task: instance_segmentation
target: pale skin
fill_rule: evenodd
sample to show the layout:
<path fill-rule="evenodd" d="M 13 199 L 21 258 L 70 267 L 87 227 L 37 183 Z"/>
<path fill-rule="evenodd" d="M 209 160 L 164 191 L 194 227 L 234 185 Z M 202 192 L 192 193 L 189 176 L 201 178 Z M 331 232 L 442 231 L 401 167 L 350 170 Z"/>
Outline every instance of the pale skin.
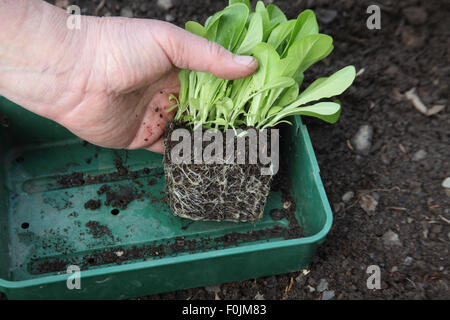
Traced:
<path fill-rule="evenodd" d="M 196 36 L 169 23 L 150 19 L 102 18 L 82 16 L 80 23 L 81 29 L 69 29 L 67 25 L 68 13 L 41 0 L 0 0 L 0 94 L 29 110 L 59 123 L 84 140 L 103 147 L 131 149 L 145 149 L 163 154 L 163 132 L 174 114 L 165 111 L 174 103 L 169 102 L 169 94 L 178 94 L 179 86 L 177 75 L 182 68 L 211 73 L 218 77 L 229 79 L 247 77 L 257 70 L 257 61 L 251 57 L 234 55 L 218 45 Z"/>

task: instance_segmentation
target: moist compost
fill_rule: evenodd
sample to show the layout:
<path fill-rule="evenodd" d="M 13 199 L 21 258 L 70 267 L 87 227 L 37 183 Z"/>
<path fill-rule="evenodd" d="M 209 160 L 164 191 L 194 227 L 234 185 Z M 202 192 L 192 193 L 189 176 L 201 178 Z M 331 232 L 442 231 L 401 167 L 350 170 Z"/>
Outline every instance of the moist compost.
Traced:
<path fill-rule="evenodd" d="M 170 138 L 173 131 L 177 129 L 184 129 L 191 132 L 191 146 L 195 145 L 193 132 L 180 123 L 171 123 L 165 134 L 164 141 L 165 146 L 164 165 L 166 180 L 166 191 L 168 204 L 174 214 L 181 217 L 195 220 L 249 222 L 255 222 L 261 219 L 268 194 L 269 194 L 272 175 L 262 175 L 261 170 L 265 167 L 259 163 L 251 165 L 248 160 L 249 155 L 249 144 L 245 143 L 245 164 L 238 164 L 238 151 L 234 152 L 234 164 L 194 164 L 194 152 L 192 147 L 191 158 L 191 164 L 182 163 L 178 164 L 172 161 L 171 151 L 179 142 Z M 203 141 L 202 152 L 212 142 Z M 227 140 L 223 138 L 223 150 L 227 150 Z M 233 138 L 234 151 L 236 150 L 237 138 Z M 202 129 L 202 135 L 206 131 Z M 270 133 L 267 140 L 270 141 Z"/>

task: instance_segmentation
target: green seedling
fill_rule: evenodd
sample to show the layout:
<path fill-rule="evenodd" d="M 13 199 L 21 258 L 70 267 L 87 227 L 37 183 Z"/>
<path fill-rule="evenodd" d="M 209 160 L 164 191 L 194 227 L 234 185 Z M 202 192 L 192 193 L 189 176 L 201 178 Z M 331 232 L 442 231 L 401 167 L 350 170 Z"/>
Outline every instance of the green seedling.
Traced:
<path fill-rule="evenodd" d="M 310 10 L 303 11 L 297 19 L 289 20 L 277 6 L 270 3 L 267 7 L 259 0 L 253 13 L 249 0 L 230 0 L 227 7 L 208 18 L 204 26 L 194 21 L 186 22 L 186 30 L 217 43 L 234 53 L 253 56 L 259 61 L 259 70 L 249 77 L 232 81 L 218 78 L 208 73 L 184 70 L 179 73 L 180 91 L 178 98 L 171 96 L 176 102 L 172 109 L 177 108 L 174 120 L 185 124 L 193 129 L 201 127 L 208 129 L 213 128 L 224 130 L 241 127 L 254 127 L 258 129 L 266 129 L 287 121 L 287 117 L 294 115 L 312 116 L 334 124 L 340 116 L 341 106 L 338 101 L 323 101 L 322 99 L 331 98 L 341 94 L 352 84 L 355 78 L 355 67 L 348 66 L 327 77 L 317 79 L 305 89 L 299 92 L 307 69 L 317 62 L 327 57 L 333 50 L 333 40 L 330 36 L 320 33 L 315 14 Z"/>

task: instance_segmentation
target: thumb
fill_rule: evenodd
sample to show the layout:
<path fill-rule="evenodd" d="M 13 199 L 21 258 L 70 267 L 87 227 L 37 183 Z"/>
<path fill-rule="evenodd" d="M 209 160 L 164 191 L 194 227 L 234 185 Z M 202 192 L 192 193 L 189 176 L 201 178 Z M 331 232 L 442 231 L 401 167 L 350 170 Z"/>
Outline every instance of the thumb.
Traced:
<path fill-rule="evenodd" d="M 157 32 L 153 34 L 159 42 L 159 44 L 173 64 L 178 68 L 187 69 L 203 72 L 208 72 L 218 77 L 230 80 L 249 76 L 255 72 L 258 67 L 258 63 L 256 59 L 250 56 L 243 56 L 235 55 L 218 44 L 193 34 L 172 24 L 158 21 L 161 29 L 157 28 Z"/>

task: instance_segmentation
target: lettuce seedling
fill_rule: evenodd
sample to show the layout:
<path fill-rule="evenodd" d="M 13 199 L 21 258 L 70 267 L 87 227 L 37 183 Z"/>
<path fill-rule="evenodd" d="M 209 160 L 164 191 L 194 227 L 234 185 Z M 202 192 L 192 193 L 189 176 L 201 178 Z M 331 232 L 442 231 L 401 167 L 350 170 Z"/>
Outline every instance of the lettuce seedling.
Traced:
<path fill-rule="evenodd" d="M 201 127 L 224 130 L 241 127 L 254 127 L 258 129 L 266 129 L 283 122 L 288 122 L 286 118 L 293 115 L 312 116 L 334 124 L 340 116 L 341 106 L 338 101 L 320 101 L 326 98 L 331 98 L 344 92 L 355 80 L 355 67 L 348 66 L 327 77 L 317 79 L 300 93 L 305 71 L 315 63 L 327 57 L 333 50 L 333 40 L 330 36 L 319 33 L 319 28 L 314 12 L 310 10 L 303 11 L 296 19 L 288 20 L 284 14 L 277 6 L 270 4 L 266 7 L 262 1 L 258 2 L 253 13 L 249 0 L 230 0 L 227 7 L 208 18 L 204 26 L 196 22 L 190 21 L 186 23 L 186 30 L 217 43 L 234 53 L 242 55 L 253 55 L 259 62 L 259 70 L 250 77 L 230 81 L 218 78 L 208 73 L 188 70 L 183 70 L 179 72 L 180 90 L 178 98 L 171 96 L 177 102 L 173 108 L 178 108 L 174 120 L 185 124 L 193 129 Z"/>

